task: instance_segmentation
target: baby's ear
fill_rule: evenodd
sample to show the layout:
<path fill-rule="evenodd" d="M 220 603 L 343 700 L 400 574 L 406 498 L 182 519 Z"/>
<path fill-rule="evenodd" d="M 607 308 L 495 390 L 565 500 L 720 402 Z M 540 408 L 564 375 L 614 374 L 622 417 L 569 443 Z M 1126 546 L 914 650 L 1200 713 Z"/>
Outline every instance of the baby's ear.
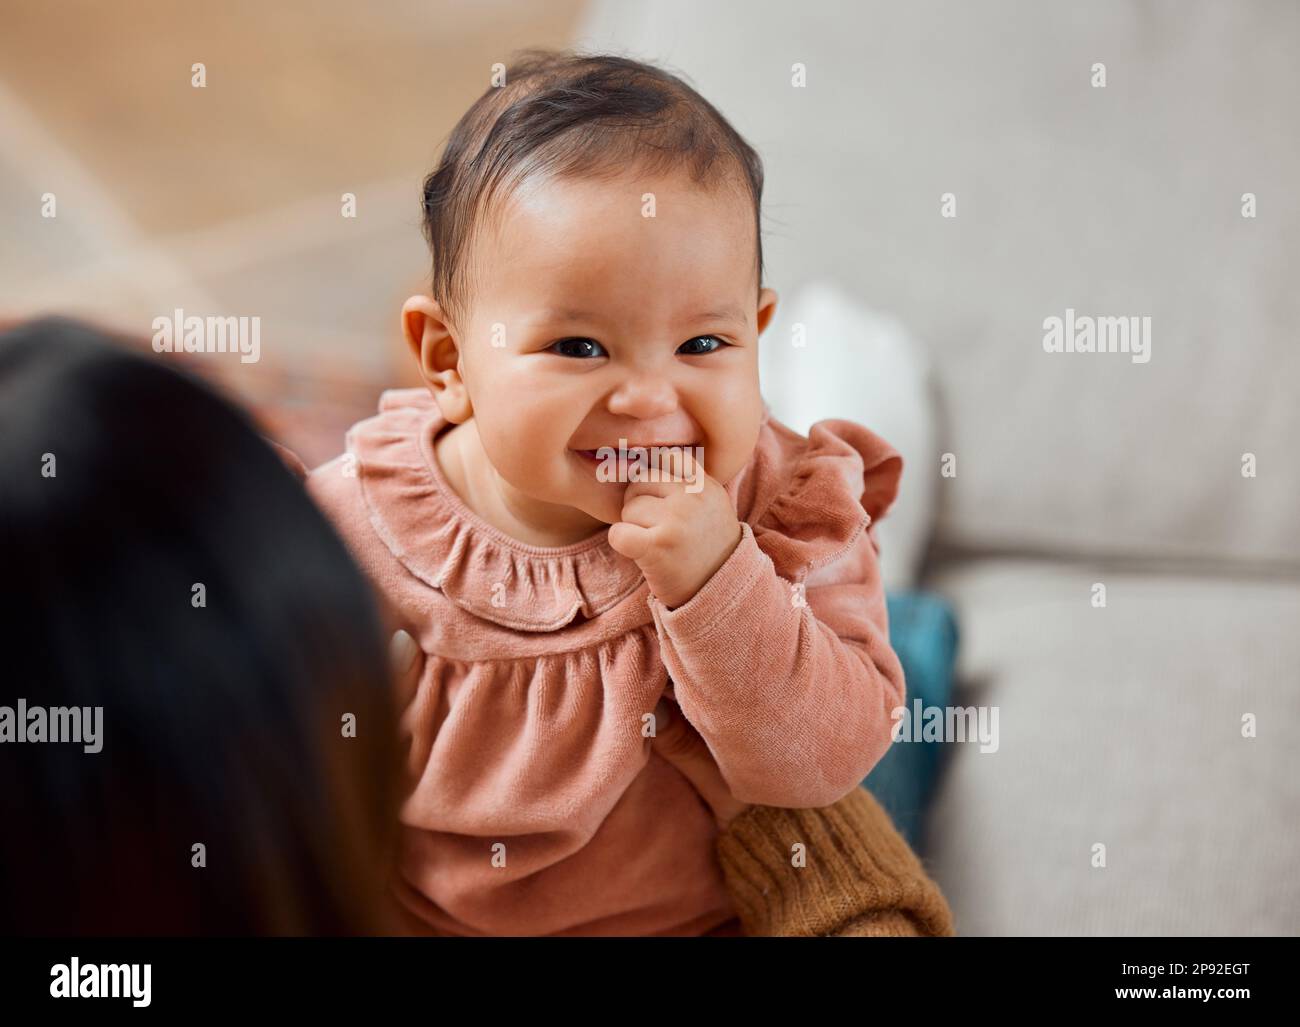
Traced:
<path fill-rule="evenodd" d="M 468 393 L 460 373 L 460 352 L 448 318 L 436 300 L 424 295 L 416 295 L 409 298 L 402 306 L 402 324 L 404 337 L 417 361 L 421 374 L 447 420 L 452 423 L 462 423 L 472 415 Z"/>
<path fill-rule="evenodd" d="M 449 320 L 437 301 L 426 295 L 413 295 L 406 300 L 402 308 L 402 325 L 404 337 L 420 368 L 422 376 L 428 380 L 447 368 L 448 358 L 455 367 L 457 351 Z M 447 352 L 450 346 L 450 358 Z"/>
<path fill-rule="evenodd" d="M 777 293 L 770 288 L 763 288 L 760 293 L 757 314 L 757 333 L 761 335 L 771 321 L 776 309 L 778 298 Z"/>

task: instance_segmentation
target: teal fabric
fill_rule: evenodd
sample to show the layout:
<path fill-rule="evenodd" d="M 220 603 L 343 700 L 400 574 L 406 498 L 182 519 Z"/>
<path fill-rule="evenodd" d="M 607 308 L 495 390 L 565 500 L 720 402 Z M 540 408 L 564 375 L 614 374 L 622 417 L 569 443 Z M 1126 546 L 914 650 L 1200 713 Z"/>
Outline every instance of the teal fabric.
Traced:
<path fill-rule="evenodd" d="M 952 607 L 937 595 L 921 591 L 888 592 L 886 596 L 890 626 L 890 641 L 905 671 L 908 709 L 917 698 L 926 706 L 946 707 L 950 703 L 959 633 Z M 924 815 L 933 790 L 940 759 L 942 742 L 897 741 L 862 783 L 892 816 L 898 829 L 915 849 L 919 847 Z"/>

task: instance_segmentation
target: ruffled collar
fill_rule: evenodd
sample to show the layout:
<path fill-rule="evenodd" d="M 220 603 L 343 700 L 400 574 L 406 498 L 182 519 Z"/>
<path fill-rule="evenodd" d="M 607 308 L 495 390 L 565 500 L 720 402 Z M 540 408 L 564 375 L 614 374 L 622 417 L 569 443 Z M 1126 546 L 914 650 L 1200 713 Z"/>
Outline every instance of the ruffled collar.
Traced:
<path fill-rule="evenodd" d="M 581 542 L 561 547 L 538 547 L 519 542 L 496 529 L 468 507 L 449 484 L 437 460 L 433 440 L 449 425 L 426 388 L 388 390 L 381 395 L 378 414 L 353 426 L 347 436 L 369 520 L 380 539 L 408 571 L 465 610 L 485 620 L 518 630 L 541 632 L 561 628 L 579 616 L 596 618 L 645 585 L 640 568 L 608 545 L 608 528 Z M 752 460 L 725 487 L 742 519 L 752 523 L 756 543 L 773 561 L 778 573 L 793 581 L 847 550 L 872 520 L 885 512 L 896 494 L 902 461 L 889 445 L 862 426 L 846 421 L 819 421 L 805 439 L 766 415 Z"/>
<path fill-rule="evenodd" d="M 433 441 L 448 424 L 427 389 L 386 390 L 380 398 L 378 415 L 354 425 L 347 435 L 347 450 L 355 456 L 362 494 L 372 526 L 392 553 L 410 572 L 474 615 L 517 630 L 548 631 L 563 627 L 580 614 L 591 619 L 608 610 L 645 583 L 637 564 L 614 551 L 608 542 L 608 528 L 583 541 L 562 547 L 534 547 L 505 535 L 471 510 L 449 484 L 436 458 Z"/>

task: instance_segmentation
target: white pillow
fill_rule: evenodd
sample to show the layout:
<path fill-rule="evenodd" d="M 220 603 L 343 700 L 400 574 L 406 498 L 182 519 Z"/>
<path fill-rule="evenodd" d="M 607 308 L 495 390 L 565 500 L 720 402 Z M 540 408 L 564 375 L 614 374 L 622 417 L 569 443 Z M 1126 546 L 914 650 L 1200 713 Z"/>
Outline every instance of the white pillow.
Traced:
<path fill-rule="evenodd" d="M 775 419 L 806 435 L 813 422 L 838 417 L 858 422 L 884 438 L 902 454 L 904 468 L 898 499 L 876 529 L 884 584 L 891 589 L 915 587 L 934 523 L 937 479 L 936 418 L 929 356 L 896 319 L 871 310 L 829 282 L 815 281 L 800 288 L 790 300 L 780 298 L 774 318 L 760 339 L 760 372 L 764 396 Z M 802 325 L 802 337 L 795 334 L 795 326 Z"/>

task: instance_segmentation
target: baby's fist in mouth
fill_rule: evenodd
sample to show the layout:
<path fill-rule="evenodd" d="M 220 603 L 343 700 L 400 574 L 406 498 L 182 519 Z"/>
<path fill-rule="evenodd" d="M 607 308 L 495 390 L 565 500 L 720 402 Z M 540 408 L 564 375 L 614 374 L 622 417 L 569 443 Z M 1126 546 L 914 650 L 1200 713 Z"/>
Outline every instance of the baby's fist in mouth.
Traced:
<path fill-rule="evenodd" d="M 721 484 L 701 471 L 699 479 L 703 487 L 691 491 L 686 481 L 632 482 L 625 491 L 620 521 L 610 527 L 608 539 L 612 548 L 638 564 L 656 598 L 670 609 L 688 602 L 730 557 L 743 535 L 732 501 Z"/>

